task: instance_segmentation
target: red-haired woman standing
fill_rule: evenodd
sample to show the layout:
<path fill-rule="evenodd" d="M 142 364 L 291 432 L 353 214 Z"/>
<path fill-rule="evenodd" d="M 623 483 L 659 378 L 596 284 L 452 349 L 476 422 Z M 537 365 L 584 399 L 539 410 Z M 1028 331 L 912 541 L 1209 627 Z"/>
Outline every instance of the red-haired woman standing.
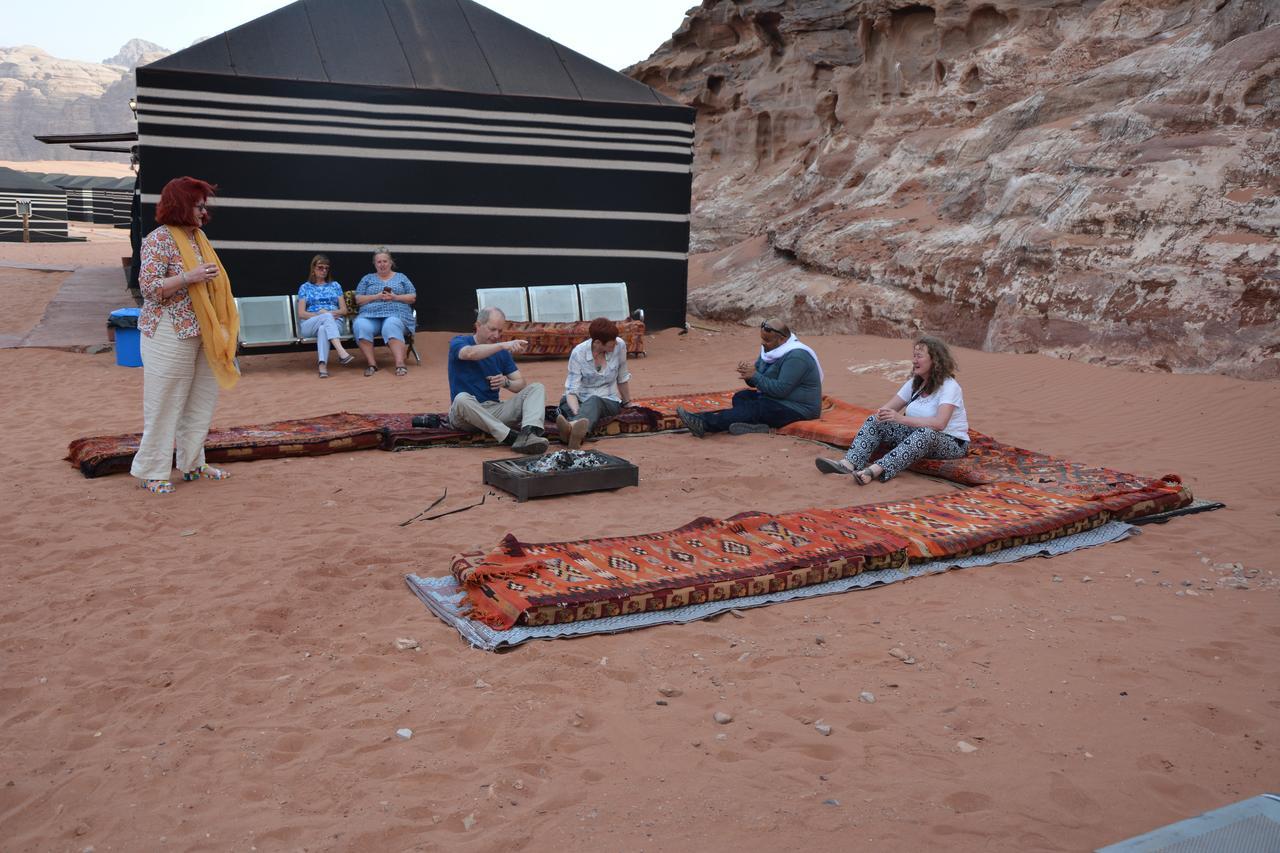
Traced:
<path fill-rule="evenodd" d="M 130 471 L 150 493 L 165 494 L 175 490 L 170 478 L 175 459 L 183 480 L 225 479 L 230 473 L 205 464 L 204 445 L 220 387 L 231 388 L 240 375 L 234 361 L 240 324 L 227 275 L 201 228 L 209 220 L 208 203 L 217 187 L 189 176 L 170 180 L 163 189 L 156 210 L 157 228 L 145 237 L 141 246 L 140 288 L 144 299 L 139 321 L 144 377 L 144 432 Z"/>

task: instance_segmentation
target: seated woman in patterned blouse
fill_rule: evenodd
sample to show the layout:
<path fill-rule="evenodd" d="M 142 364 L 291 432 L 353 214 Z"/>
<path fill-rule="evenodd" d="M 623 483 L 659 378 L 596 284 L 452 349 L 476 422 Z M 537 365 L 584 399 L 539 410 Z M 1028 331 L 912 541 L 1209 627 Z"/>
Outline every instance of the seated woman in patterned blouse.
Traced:
<path fill-rule="evenodd" d="M 586 436 L 601 419 L 614 416 L 631 403 L 630 375 L 626 360 L 626 344 L 618 335 L 618 327 L 614 321 L 601 317 L 590 321 L 589 339 L 575 346 L 570 355 L 565 393 L 560 402 L 556 421 L 560 439 L 571 449 L 578 449 Z"/>
<path fill-rule="evenodd" d="M 394 271 L 394 261 L 390 252 L 381 246 L 373 255 L 375 271 L 362 277 L 356 289 L 356 300 L 359 310 L 353 328 L 358 345 L 366 360 L 365 376 L 371 376 L 378 370 L 374 354 L 373 339 L 380 335 L 392 351 L 397 377 L 406 375 L 406 331 L 412 331 L 415 321 L 411 306 L 416 300 L 416 291 L 410 280 L 402 274 Z"/>
<path fill-rule="evenodd" d="M 309 279 L 299 287 L 297 309 L 302 337 L 315 337 L 317 342 L 319 378 L 328 378 L 327 362 L 329 347 L 333 347 L 341 364 L 348 365 L 356 359 L 341 344 L 341 327 L 337 318 L 345 315 L 345 302 L 340 284 L 330 278 L 331 261 L 326 255 L 318 254 L 311 259 Z"/>

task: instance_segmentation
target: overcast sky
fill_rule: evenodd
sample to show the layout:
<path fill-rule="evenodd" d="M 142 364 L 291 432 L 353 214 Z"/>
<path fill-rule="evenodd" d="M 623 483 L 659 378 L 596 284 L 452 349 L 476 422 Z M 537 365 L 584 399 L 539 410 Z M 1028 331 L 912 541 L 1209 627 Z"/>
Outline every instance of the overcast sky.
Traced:
<path fill-rule="evenodd" d="M 131 38 L 142 38 L 174 51 L 237 26 L 283 6 L 292 0 L 207 0 L 191 3 L 162 2 L 158 0 L 0 0 L 0 46 L 34 45 L 57 57 L 98 63 L 112 56 Z M 611 68 L 620 69 L 650 56 L 680 25 L 686 10 L 698 5 L 699 0 L 475 0 L 485 6 Z"/>

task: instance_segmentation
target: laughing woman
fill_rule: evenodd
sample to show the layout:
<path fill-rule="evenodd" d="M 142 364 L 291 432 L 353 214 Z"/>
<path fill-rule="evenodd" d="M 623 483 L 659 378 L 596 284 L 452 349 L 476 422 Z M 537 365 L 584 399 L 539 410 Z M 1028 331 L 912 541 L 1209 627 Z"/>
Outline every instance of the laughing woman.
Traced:
<path fill-rule="evenodd" d="M 175 459 L 183 480 L 225 479 L 230 473 L 205 464 L 204 445 L 220 388 L 232 388 L 240 375 L 234 361 L 240 324 L 228 278 L 201 227 L 209 221 L 208 204 L 217 187 L 189 176 L 170 180 L 163 189 L 154 215 L 159 226 L 141 241 L 140 288 L 144 297 L 139 323 L 144 374 L 144 432 L 130 471 L 150 493 L 165 494 L 175 491 L 170 478 Z"/>
<path fill-rule="evenodd" d="M 340 284 L 330 277 L 331 261 L 326 255 L 318 254 L 312 258 L 309 278 L 299 289 L 297 307 L 302 337 L 315 337 L 317 345 L 319 378 L 328 378 L 327 367 L 328 353 L 331 344 L 341 364 L 346 365 L 354 361 L 355 357 L 347 352 L 341 342 L 341 330 L 338 318 L 345 314 L 345 300 Z"/>
<path fill-rule="evenodd" d="M 957 367 L 947 345 L 937 337 L 925 336 L 914 342 L 912 358 L 912 376 L 886 404 L 866 420 L 842 460 L 816 458 L 815 464 L 822 473 L 841 473 L 851 475 L 859 485 L 868 485 L 875 479 L 887 481 L 919 459 L 957 459 L 966 455 L 969 441 L 967 416 L 961 387 L 954 377 Z M 883 445 L 889 449 L 876 464 L 867 465 L 871 455 Z"/>

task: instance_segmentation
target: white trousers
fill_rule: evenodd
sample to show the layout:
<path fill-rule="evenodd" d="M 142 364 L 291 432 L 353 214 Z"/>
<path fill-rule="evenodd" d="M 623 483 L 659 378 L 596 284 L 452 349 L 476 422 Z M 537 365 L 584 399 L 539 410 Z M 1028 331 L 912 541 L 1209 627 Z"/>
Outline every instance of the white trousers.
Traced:
<path fill-rule="evenodd" d="M 318 363 L 327 363 L 331 339 L 340 339 L 341 335 L 339 322 L 333 315 L 326 313 L 321 313 L 301 320 L 300 331 L 302 337 L 317 337 Z"/>
<path fill-rule="evenodd" d="M 453 400 L 449 413 L 449 421 L 454 428 L 467 432 L 484 432 L 502 442 L 513 428 L 527 426 L 543 427 L 545 420 L 545 387 L 540 383 L 530 383 L 518 393 L 499 402 L 480 402 L 471 393 L 461 392 Z"/>
<path fill-rule="evenodd" d="M 162 312 L 154 336 L 140 335 L 140 347 L 144 373 L 143 407 L 144 429 L 140 445 L 132 463 L 131 474 L 138 479 L 169 479 L 175 462 L 180 471 L 194 470 L 205 463 L 204 445 L 218 397 L 218 384 L 204 354 L 200 337 L 178 339 L 167 313 Z"/>

